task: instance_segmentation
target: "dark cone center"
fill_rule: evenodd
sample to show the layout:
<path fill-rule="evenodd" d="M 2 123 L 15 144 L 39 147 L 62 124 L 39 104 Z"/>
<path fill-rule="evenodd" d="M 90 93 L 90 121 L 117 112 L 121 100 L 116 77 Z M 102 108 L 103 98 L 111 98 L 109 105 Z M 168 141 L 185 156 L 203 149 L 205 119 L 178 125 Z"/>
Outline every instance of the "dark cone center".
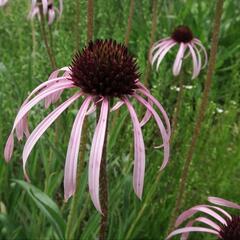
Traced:
<path fill-rule="evenodd" d="M 230 219 L 226 220 L 227 221 L 227 225 L 222 225 L 221 230 L 219 234 L 223 240 L 240 240 L 240 216 L 233 216 L 231 221 Z"/>
<path fill-rule="evenodd" d="M 181 43 L 187 43 L 191 42 L 191 41 L 193 38 L 193 34 L 190 28 L 186 26 L 178 26 L 174 31 L 171 36 L 176 42 Z"/>
<path fill-rule="evenodd" d="M 77 53 L 73 59 L 71 66 L 71 70 L 72 72 L 71 77 L 77 86 L 79 86 L 84 93 L 96 96 L 108 96 L 113 97 L 115 96 L 120 97 L 124 95 L 132 94 L 137 87 L 136 85 L 136 81 L 139 77 L 138 69 L 135 60 L 128 50 L 123 44 L 119 44 L 115 41 L 111 40 L 98 40 L 94 42 L 89 42 L 88 46 L 83 49 L 82 51 Z"/>

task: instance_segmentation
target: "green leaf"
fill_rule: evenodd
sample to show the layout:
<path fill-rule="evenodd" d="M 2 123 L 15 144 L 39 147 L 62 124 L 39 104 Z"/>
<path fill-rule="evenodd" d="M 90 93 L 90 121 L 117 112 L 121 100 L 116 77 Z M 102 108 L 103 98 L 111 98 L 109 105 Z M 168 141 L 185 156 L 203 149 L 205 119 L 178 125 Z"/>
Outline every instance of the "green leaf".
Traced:
<path fill-rule="evenodd" d="M 63 240 L 65 235 L 66 224 L 57 205 L 56 204 L 49 196 L 36 187 L 31 184 L 21 180 L 12 180 L 15 182 L 25 190 L 26 190 L 29 196 L 34 202 L 41 211 L 46 217 L 53 226 L 59 238 Z"/>

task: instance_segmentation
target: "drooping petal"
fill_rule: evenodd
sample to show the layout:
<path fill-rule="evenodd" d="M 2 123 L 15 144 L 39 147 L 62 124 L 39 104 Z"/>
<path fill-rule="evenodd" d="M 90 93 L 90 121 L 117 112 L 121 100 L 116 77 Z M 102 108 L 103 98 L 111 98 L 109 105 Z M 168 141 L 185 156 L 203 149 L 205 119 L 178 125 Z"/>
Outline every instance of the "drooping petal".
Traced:
<path fill-rule="evenodd" d="M 161 119 L 158 114 L 148 102 L 140 96 L 136 94 L 133 95 L 133 96 L 150 111 L 155 119 L 158 126 L 163 140 L 164 154 L 164 159 L 162 164 L 160 168 L 160 171 L 164 169 L 168 163 L 169 159 L 169 150 L 170 152 L 169 145 L 169 138 L 166 131 L 164 126 L 161 120 Z"/>
<path fill-rule="evenodd" d="M 171 238 L 176 235 L 182 234 L 183 233 L 198 232 L 204 232 L 213 234 L 218 236 L 220 234 L 216 231 L 208 228 L 198 227 L 183 227 L 185 228 L 180 228 L 174 231 L 169 235 L 168 236 L 166 239 L 167 240 Z M 184 240 L 186 239 L 181 239 Z"/>
<path fill-rule="evenodd" d="M 208 225 L 208 227 L 212 228 L 218 232 L 221 230 L 220 226 L 211 220 L 207 218 L 203 217 L 199 217 L 195 219 L 188 222 L 189 223 L 185 226 L 188 227 L 192 227 L 194 223 L 198 222 L 203 223 L 207 225 Z M 187 232 L 182 234 L 181 239 L 184 240 L 188 239 L 189 233 L 190 232 Z"/>
<path fill-rule="evenodd" d="M 194 38 L 193 43 L 194 43 L 200 47 L 200 51 L 201 49 L 204 53 L 205 59 L 204 66 L 203 64 L 202 68 L 205 68 L 208 62 L 208 57 L 207 52 L 205 48 L 201 42 L 201 41 L 196 38 Z"/>
<path fill-rule="evenodd" d="M 173 65 L 173 75 L 175 76 L 179 75 L 181 68 L 184 54 L 186 47 L 187 46 L 183 43 L 181 43 L 177 54 Z"/>
<path fill-rule="evenodd" d="M 175 226 L 177 227 L 184 221 L 192 216 L 196 213 L 198 212 L 202 212 L 207 214 L 211 216 L 220 222 L 225 225 L 227 224 L 225 219 L 223 218 L 217 213 L 210 209 L 209 210 L 209 206 L 205 205 L 200 205 L 193 207 L 189 209 L 184 212 L 177 218 Z"/>
<path fill-rule="evenodd" d="M 198 68 L 199 70 L 198 63 L 198 62 L 195 51 L 194 52 L 193 48 L 191 44 L 188 44 L 188 47 L 191 53 L 193 62 L 193 70 L 192 79 L 196 78 L 197 77 L 199 73 Z"/>
<path fill-rule="evenodd" d="M 48 10 L 48 0 L 42 0 L 42 4 L 43 10 L 44 15 L 46 15 Z"/>
<path fill-rule="evenodd" d="M 215 197 L 210 197 L 209 196 L 208 201 L 214 204 L 226 207 L 228 207 L 236 209 L 240 209 L 240 205 L 237 204 L 227 200 L 221 198 Z"/>
<path fill-rule="evenodd" d="M 96 209 L 102 214 L 101 205 L 100 207 L 99 190 L 99 186 L 100 168 L 102 156 L 104 142 L 105 138 L 107 121 L 108 116 L 109 106 L 108 99 L 105 98 L 102 102 L 101 110 L 100 115 L 94 134 L 90 153 L 89 163 L 88 176 L 89 190 L 91 198 Z"/>
<path fill-rule="evenodd" d="M 54 9 L 49 9 L 48 14 L 48 23 L 50 26 L 53 22 L 55 18 L 55 13 Z"/>
<path fill-rule="evenodd" d="M 121 101 L 119 101 L 110 109 L 110 113 L 111 112 L 118 110 L 124 103 L 124 102 L 120 100 Z"/>
<path fill-rule="evenodd" d="M 141 199 L 142 197 L 143 188 L 144 182 L 145 162 L 145 149 L 143 137 L 140 124 L 138 120 L 137 115 L 133 107 L 127 98 L 124 98 L 124 101 L 129 111 L 132 120 L 134 131 L 134 163 L 133 180 L 133 184 L 134 190 L 137 196 Z"/>
<path fill-rule="evenodd" d="M 159 44 L 151 49 L 149 55 L 149 61 L 153 66 L 155 62 L 158 58 L 164 49 L 173 43 L 173 41 L 172 40 L 169 40 L 165 41 Z"/>
<path fill-rule="evenodd" d="M 92 102 L 91 106 L 89 108 L 86 113 L 86 115 L 90 115 L 91 114 L 95 111 L 96 111 L 96 106 L 95 102 Z"/>
<path fill-rule="evenodd" d="M 167 129 L 167 134 L 169 139 L 170 139 L 171 133 L 171 127 L 168 115 L 167 114 L 163 107 L 156 98 L 153 97 L 144 85 L 139 82 L 139 84 L 138 85 L 142 88 L 138 89 L 138 90 L 157 106 L 157 107 L 163 116 Z"/>
<path fill-rule="evenodd" d="M 16 126 L 19 122 L 31 108 L 50 94 L 51 94 L 57 91 L 68 88 L 72 88 L 74 86 L 70 83 L 59 83 L 55 85 L 46 89 L 47 90 L 43 91 L 36 96 L 28 102 L 22 107 L 21 108 L 18 113 L 14 122 L 13 129 L 14 130 Z"/>
<path fill-rule="evenodd" d="M 172 43 L 165 48 L 161 53 L 158 58 L 158 60 L 156 66 L 157 71 L 158 69 L 160 64 L 163 59 L 167 53 L 169 51 L 171 51 L 169 50 L 177 44 L 178 43 L 174 42 Z"/>
<path fill-rule="evenodd" d="M 9 162 L 11 158 L 13 152 L 14 144 L 14 137 L 12 132 L 9 136 L 5 146 L 4 153 L 4 157 L 6 162 Z"/>
<path fill-rule="evenodd" d="M 83 103 L 76 117 L 73 125 L 69 142 L 68 146 L 64 175 L 64 194 L 65 200 L 67 200 L 75 193 L 76 187 L 77 162 L 80 144 L 82 129 L 84 121 L 90 102 L 92 99 L 92 97 L 87 97 Z"/>
<path fill-rule="evenodd" d="M 63 111 L 67 108 L 76 100 L 82 95 L 80 94 L 82 93 L 78 92 L 63 103 L 59 106 L 53 111 L 45 118 L 42 120 L 40 124 L 36 127 L 27 140 L 23 150 L 22 159 L 23 157 L 23 167 L 24 173 L 26 178 L 29 179 L 27 174 L 26 171 L 26 164 L 28 157 L 32 150 L 38 140 L 52 123 L 56 120 Z"/>

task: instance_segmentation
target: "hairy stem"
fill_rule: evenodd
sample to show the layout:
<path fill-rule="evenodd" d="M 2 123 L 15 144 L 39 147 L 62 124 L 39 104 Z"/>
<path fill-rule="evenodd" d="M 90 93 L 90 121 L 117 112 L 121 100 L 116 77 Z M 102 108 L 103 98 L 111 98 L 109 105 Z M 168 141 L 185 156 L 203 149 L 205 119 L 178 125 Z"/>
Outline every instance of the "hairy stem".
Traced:
<path fill-rule="evenodd" d="M 157 27 L 157 18 L 158 10 L 157 12 L 158 4 L 158 0 L 153 0 L 152 11 L 152 22 L 151 31 L 150 40 L 149 49 L 151 48 L 154 42 L 155 38 L 156 31 Z M 151 66 L 149 61 L 147 61 L 147 64 L 144 78 L 144 82 L 145 86 L 149 87 L 149 80 L 151 73 Z"/>
<path fill-rule="evenodd" d="M 93 30 L 94 24 L 93 26 L 94 14 L 94 0 L 88 0 L 87 9 L 88 14 L 87 17 L 87 41 L 89 41 L 93 40 Z"/>
<path fill-rule="evenodd" d="M 127 30 L 125 36 L 125 41 L 124 41 L 126 46 L 128 46 L 130 37 L 130 35 L 132 27 L 132 21 L 134 13 L 134 4 L 135 4 L 134 0 L 131 0 L 130 2 L 129 15 L 128 19 Z"/>
<path fill-rule="evenodd" d="M 101 215 L 100 229 L 99 234 L 99 239 L 101 240 L 105 240 L 107 236 L 108 213 L 108 186 L 107 167 L 107 145 L 108 125 L 108 121 L 107 123 L 105 137 L 104 141 L 102 158 L 101 162 L 100 171 L 100 201 L 103 214 L 104 215 Z M 97 121 L 99 117 L 99 109 L 98 107 L 97 116 Z"/>
<path fill-rule="evenodd" d="M 203 94 L 197 119 L 196 120 L 191 142 L 184 165 L 181 176 L 176 200 L 175 204 L 170 221 L 170 226 L 169 230 L 172 231 L 176 217 L 179 213 L 180 208 L 182 204 L 189 169 L 193 156 L 198 137 L 200 133 L 201 128 L 207 108 L 208 104 L 208 99 L 211 87 L 212 77 L 214 72 L 215 66 L 219 35 L 223 4 L 224 0 L 218 0 L 216 6 L 213 29 L 212 34 L 212 39 L 210 56 L 206 79 L 205 81 Z"/>
<path fill-rule="evenodd" d="M 40 7 L 40 24 L 42 37 L 44 41 L 44 42 L 47 52 L 51 65 L 52 69 L 55 70 L 56 68 L 56 62 L 55 57 L 53 53 L 53 51 L 50 46 L 49 43 L 46 30 L 45 27 L 45 20 L 42 7 Z"/>
<path fill-rule="evenodd" d="M 171 140 L 169 141 L 173 142 L 175 134 L 177 127 L 179 114 L 181 109 L 183 97 L 184 92 L 183 83 L 183 71 L 181 71 L 179 78 L 179 89 L 176 103 L 174 109 L 173 115 L 171 123 L 172 129 Z"/>

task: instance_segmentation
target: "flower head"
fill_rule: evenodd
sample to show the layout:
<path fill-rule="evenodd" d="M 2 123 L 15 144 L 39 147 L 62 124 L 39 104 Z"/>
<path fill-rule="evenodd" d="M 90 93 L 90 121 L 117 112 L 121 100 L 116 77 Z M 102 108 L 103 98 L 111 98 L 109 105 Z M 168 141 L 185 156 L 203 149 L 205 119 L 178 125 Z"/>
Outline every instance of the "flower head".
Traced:
<path fill-rule="evenodd" d="M 30 19 L 32 19 L 37 15 L 40 20 L 40 14 L 41 10 L 43 14 L 44 15 L 48 17 L 48 23 L 49 25 L 52 24 L 56 16 L 56 12 L 60 18 L 61 14 L 62 16 L 63 6 L 63 0 L 58 0 L 58 7 L 55 6 L 54 1 L 55 0 L 32 0 L 32 4 L 31 9 L 28 16 L 29 16 Z"/>
<path fill-rule="evenodd" d="M 67 108 L 81 97 L 83 97 L 83 102 L 74 121 L 69 142 L 65 166 L 64 181 L 64 188 L 65 200 L 74 194 L 76 187 L 77 162 L 83 124 L 85 118 L 96 110 L 96 106 L 100 106 L 100 116 L 94 134 L 91 147 L 89 162 L 89 189 L 92 200 L 98 211 L 101 212 L 99 196 L 99 183 L 100 167 L 104 142 L 106 131 L 106 124 L 109 113 L 125 105 L 129 111 L 133 126 L 135 156 L 133 174 L 133 185 L 136 195 L 141 198 L 143 190 L 145 166 L 145 150 L 142 132 L 142 128 L 148 121 L 152 117 L 156 120 L 163 142 L 162 146 L 164 150 L 164 159 L 160 170 L 164 169 L 168 162 L 169 155 L 170 124 L 167 114 L 159 102 L 151 95 L 149 91 L 144 85 L 140 83 L 136 62 L 126 47 L 112 40 L 98 40 L 95 42 L 90 42 L 86 48 L 81 52 L 76 54 L 70 67 L 66 67 L 55 71 L 51 74 L 49 80 L 43 83 L 34 90 L 23 103 L 17 115 L 10 135 L 7 141 L 4 154 L 7 161 L 9 161 L 13 152 L 14 142 L 14 131 L 19 141 L 25 135 L 27 139 L 22 156 L 24 173 L 27 179 L 26 164 L 28 158 L 34 146 L 38 140 L 47 129 L 60 115 Z M 52 112 L 35 128 L 30 135 L 27 122 L 27 115 L 32 107 L 44 99 L 46 107 L 58 100 L 63 90 L 70 89 L 76 89 L 76 93 L 71 97 L 61 104 Z M 140 123 L 134 108 L 130 100 L 134 99 L 139 103 L 144 106 L 147 110 L 143 118 Z M 110 107 L 110 101 L 113 97 L 119 99 L 114 106 Z M 153 107 L 154 105 L 162 115 L 165 123 L 163 123 L 158 113 Z M 59 72 L 63 72 L 62 76 Z"/>
<path fill-rule="evenodd" d="M 8 0 L 0 0 L 0 7 L 2 7 L 7 4 Z"/>
<path fill-rule="evenodd" d="M 215 205 L 199 205 L 191 208 L 181 214 L 178 218 L 176 222 L 175 226 L 178 227 L 185 221 L 191 217 L 195 214 L 200 212 L 205 214 L 208 216 L 201 216 L 189 221 L 185 227 L 176 229 L 166 238 L 169 239 L 176 235 L 181 234 L 181 239 L 184 240 L 188 239 L 189 233 L 192 232 L 204 232 L 216 235 L 218 239 L 229 240 L 240 240 L 240 215 L 231 215 L 219 206 L 227 207 L 240 210 L 240 205 L 220 198 L 214 197 L 209 197 L 208 201 Z M 193 227 L 194 223 L 199 223 L 204 224 L 204 227 Z"/>
<path fill-rule="evenodd" d="M 178 26 L 173 32 L 170 38 L 165 38 L 159 41 L 153 45 L 150 51 L 150 61 L 153 66 L 155 62 L 157 70 L 160 64 L 165 56 L 175 45 L 179 45 L 179 49 L 174 62 L 173 67 L 173 75 L 176 76 L 180 74 L 182 64 L 187 48 L 189 52 L 188 52 L 187 56 L 191 55 L 193 63 L 193 71 L 192 78 L 196 78 L 199 74 L 201 69 L 204 68 L 207 63 L 207 54 L 205 49 L 199 39 L 195 38 L 190 28 L 186 26 Z M 205 59 L 205 63 L 203 65 L 202 62 L 201 51 L 203 51 Z"/>

